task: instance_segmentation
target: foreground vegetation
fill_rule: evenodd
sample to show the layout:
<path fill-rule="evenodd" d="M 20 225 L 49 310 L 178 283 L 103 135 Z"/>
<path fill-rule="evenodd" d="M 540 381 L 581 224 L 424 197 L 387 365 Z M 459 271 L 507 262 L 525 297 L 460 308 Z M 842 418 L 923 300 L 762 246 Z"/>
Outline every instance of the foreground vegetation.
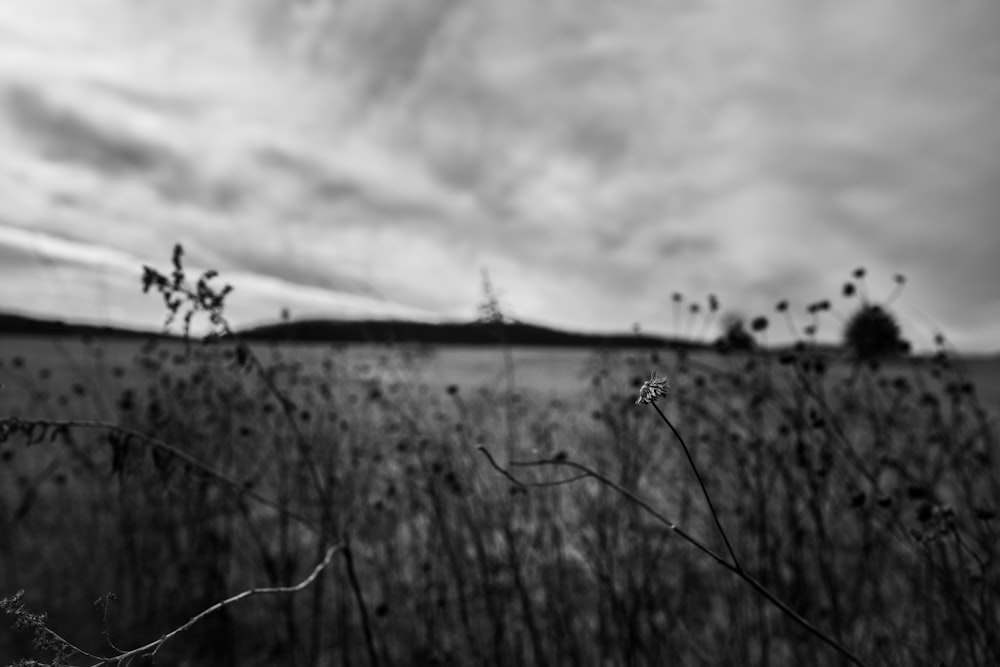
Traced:
<path fill-rule="evenodd" d="M 1000 665 L 1000 591 L 996 508 L 1000 498 L 996 422 L 959 365 L 943 352 L 933 358 L 859 362 L 808 345 L 778 355 L 753 348 L 729 355 L 661 350 L 594 353 L 576 394 L 544 396 L 512 381 L 479 387 L 408 382 L 433 358 L 396 349 L 362 374 L 337 349 L 307 363 L 290 347 L 247 348 L 224 337 L 208 345 L 152 341 L 124 360 L 96 343 L 88 380 L 61 381 L 42 360 L 0 357 L 5 411 L 0 416 L 0 597 L 26 592 L 4 604 L 13 618 L 38 630 L 40 647 L 29 632 L 0 632 L 0 656 L 44 660 L 54 664 L 97 664 L 100 657 L 155 655 L 159 664 L 842 665 L 849 660 L 663 523 L 672 522 L 718 555 L 730 553 L 695 475 L 698 470 L 739 567 L 790 609 L 867 665 Z M 655 406 L 682 434 L 692 460 L 650 406 L 635 404 L 652 367 L 671 380 L 670 394 Z M 155 642 L 222 599 L 252 587 L 291 587 L 299 588 L 229 604 L 184 629 L 180 641 Z M 75 654 L 44 628 L 96 657 Z"/>

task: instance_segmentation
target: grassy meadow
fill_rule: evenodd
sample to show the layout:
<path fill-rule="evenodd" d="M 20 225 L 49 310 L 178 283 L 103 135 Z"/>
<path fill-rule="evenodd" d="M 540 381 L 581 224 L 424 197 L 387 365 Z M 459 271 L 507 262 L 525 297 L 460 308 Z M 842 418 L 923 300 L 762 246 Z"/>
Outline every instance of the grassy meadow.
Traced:
<path fill-rule="evenodd" d="M 691 450 L 741 567 L 792 609 L 869 665 L 1000 665 L 1000 579 L 998 423 L 1000 367 L 996 360 L 940 357 L 861 365 L 805 347 L 785 354 L 539 349 L 252 345 L 261 368 L 250 368 L 232 343 L 0 338 L 0 598 L 23 590 L 27 610 L 47 613 L 47 626 L 90 654 L 111 657 L 156 639 L 212 604 L 248 588 L 289 586 L 306 578 L 337 540 L 348 546 L 309 585 L 294 593 L 253 596 L 208 616 L 159 648 L 154 661 L 164 665 L 845 665 L 849 661 L 610 485 L 592 477 L 561 483 L 579 472 L 560 464 L 578 461 L 644 502 L 719 554 L 728 554 L 684 451 L 650 405 L 636 405 L 639 387 L 653 369 L 670 381 L 671 394 L 658 404 Z M 28 658 L 59 664 L 99 664 L 93 658 L 47 654 L 32 647 L 32 632 L 14 630 L 11 617 L 0 628 L 0 656 L 6 663 Z M 517 484 L 492 466 L 480 447 L 524 483 Z M 139 433 L 175 449 L 151 445 Z"/>

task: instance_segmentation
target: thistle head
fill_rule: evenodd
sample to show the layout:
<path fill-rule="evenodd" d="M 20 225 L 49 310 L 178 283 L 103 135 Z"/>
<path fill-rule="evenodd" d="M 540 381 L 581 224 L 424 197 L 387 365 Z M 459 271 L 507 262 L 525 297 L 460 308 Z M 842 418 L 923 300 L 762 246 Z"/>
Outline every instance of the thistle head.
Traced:
<path fill-rule="evenodd" d="M 651 372 L 649 380 L 645 381 L 640 388 L 639 392 L 639 396 L 635 403 L 639 405 L 655 403 L 659 398 L 667 396 L 670 388 L 667 382 L 664 378 L 658 378 L 654 372 Z"/>

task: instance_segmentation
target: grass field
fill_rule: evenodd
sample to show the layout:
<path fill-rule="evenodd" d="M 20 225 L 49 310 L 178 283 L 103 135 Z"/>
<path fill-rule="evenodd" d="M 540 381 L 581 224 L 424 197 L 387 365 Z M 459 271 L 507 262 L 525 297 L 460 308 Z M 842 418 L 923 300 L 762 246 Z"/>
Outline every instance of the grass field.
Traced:
<path fill-rule="evenodd" d="M 338 539 L 349 545 L 311 585 L 293 594 L 262 596 L 225 607 L 159 649 L 157 664 L 836 665 L 849 663 L 742 582 L 619 493 L 594 478 L 549 487 L 517 486 L 489 464 L 482 446 L 504 467 L 512 460 L 547 461 L 510 470 L 528 482 L 563 480 L 574 474 L 559 462 L 580 462 L 647 503 L 721 554 L 726 551 L 682 448 L 650 407 L 635 404 L 639 386 L 653 368 L 670 380 L 673 393 L 660 405 L 689 446 L 742 567 L 782 601 L 869 665 L 1000 665 L 1000 550 L 995 512 L 1000 500 L 996 416 L 1000 403 L 1000 363 L 989 359 L 898 361 L 874 369 L 803 352 L 788 355 L 529 349 L 254 346 L 264 372 L 240 367 L 234 347 L 115 341 L 89 342 L 0 338 L 0 419 L 103 421 L 154 437 L 191 459 L 100 424 L 28 425 L 10 421 L 0 458 L 0 598 L 24 588 L 28 608 L 49 613 L 47 625 L 89 652 L 108 656 L 129 649 L 155 639 L 218 600 L 254 586 L 284 586 L 305 578 Z M 0 628 L 0 656 L 8 661 L 33 656 L 30 633 L 9 631 Z M 288 511 L 278 511 L 219 479 L 230 479 Z M 106 609 L 93 601 L 114 594 Z"/>

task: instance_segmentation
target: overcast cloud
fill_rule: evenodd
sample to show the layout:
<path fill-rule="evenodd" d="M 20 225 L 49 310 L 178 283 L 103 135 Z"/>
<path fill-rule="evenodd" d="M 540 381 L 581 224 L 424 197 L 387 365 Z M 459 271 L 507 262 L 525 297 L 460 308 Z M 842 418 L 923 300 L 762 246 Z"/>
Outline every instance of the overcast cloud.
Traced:
<path fill-rule="evenodd" d="M 173 242 L 183 241 L 195 266 L 216 268 L 236 286 L 231 311 L 237 324 L 273 320 L 284 305 L 300 316 L 382 315 L 466 319 L 475 313 L 481 269 L 487 267 L 507 306 L 521 319 L 590 330 L 673 330 L 670 295 L 677 290 L 692 299 L 718 293 L 724 306 L 753 316 L 786 297 L 799 305 L 836 294 L 854 267 L 868 266 L 872 298 L 888 296 L 894 272 L 911 279 L 896 306 L 914 343 L 926 347 L 938 326 L 964 350 L 1000 350 L 1000 123 L 1000 4 L 992 0 L 824 0 L 658 1 L 512 0 L 34 0 L 0 6 L 0 309 L 152 327 L 161 321 L 158 303 L 138 291 L 140 264 L 166 265 Z"/>

